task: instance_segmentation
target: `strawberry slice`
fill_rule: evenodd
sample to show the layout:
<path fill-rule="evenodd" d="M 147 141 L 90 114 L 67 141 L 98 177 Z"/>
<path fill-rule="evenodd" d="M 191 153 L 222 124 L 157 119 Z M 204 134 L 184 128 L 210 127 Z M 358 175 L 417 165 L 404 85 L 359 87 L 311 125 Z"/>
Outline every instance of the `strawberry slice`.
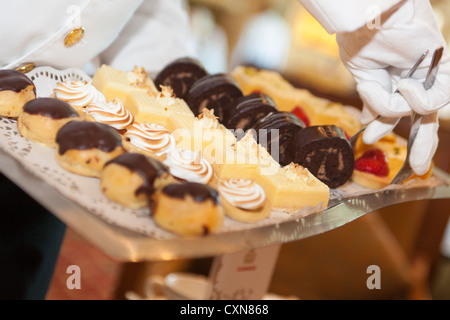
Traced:
<path fill-rule="evenodd" d="M 308 127 L 310 126 L 310 122 L 308 117 L 305 112 L 300 106 L 296 106 L 291 112 L 292 113 L 298 117 L 299 119 L 303 121 L 306 127 Z"/>
<path fill-rule="evenodd" d="M 387 160 L 387 157 L 385 152 L 378 148 L 371 148 L 364 153 L 360 158 L 356 159 L 354 167 L 356 170 L 377 175 L 375 176 L 387 177 L 389 173 L 389 168 Z"/>

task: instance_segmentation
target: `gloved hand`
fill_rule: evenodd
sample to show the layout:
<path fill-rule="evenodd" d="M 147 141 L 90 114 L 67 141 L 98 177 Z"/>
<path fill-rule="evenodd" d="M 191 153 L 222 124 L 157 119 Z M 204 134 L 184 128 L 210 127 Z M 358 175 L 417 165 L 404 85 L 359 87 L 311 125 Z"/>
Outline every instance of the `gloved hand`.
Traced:
<path fill-rule="evenodd" d="M 376 142 L 394 129 L 401 117 L 408 116 L 414 111 L 425 116 L 423 120 L 411 151 L 410 163 L 416 174 L 421 175 L 427 173 L 438 144 L 438 120 L 437 113 L 440 108 L 450 108 L 450 58 L 447 53 L 446 44 L 437 24 L 432 8 L 428 0 L 407 0 L 400 3 L 382 14 L 379 28 L 375 27 L 371 29 L 365 26 L 355 31 L 337 34 L 337 40 L 340 50 L 342 60 L 354 77 L 357 83 L 357 90 L 364 104 L 361 119 L 363 125 L 368 124 L 363 136 L 363 141 L 368 145 Z M 423 84 L 434 52 L 440 45 L 445 48 L 434 86 L 429 90 L 425 90 Z M 411 79 L 403 79 L 425 50 L 430 50 L 427 58 L 423 61 Z M 395 93 L 397 87 L 399 92 Z"/>

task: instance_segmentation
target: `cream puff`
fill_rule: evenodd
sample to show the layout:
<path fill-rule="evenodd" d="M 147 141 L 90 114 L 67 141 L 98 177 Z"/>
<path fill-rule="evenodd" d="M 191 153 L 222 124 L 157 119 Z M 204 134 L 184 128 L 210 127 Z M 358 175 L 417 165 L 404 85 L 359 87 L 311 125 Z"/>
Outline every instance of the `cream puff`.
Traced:
<path fill-rule="evenodd" d="M 60 128 L 68 122 L 81 119 L 77 111 L 72 106 L 65 102 L 54 98 L 40 98 L 29 101 L 25 104 L 18 118 L 17 125 L 19 133 L 24 137 L 28 139 L 41 144 L 47 147 L 56 147 L 56 135 Z"/>
<path fill-rule="evenodd" d="M 22 110 L 23 107 L 27 102 L 36 98 L 36 89 L 34 83 L 24 74 L 15 70 L 0 70 L 0 116 L 15 118 L 17 118 Z"/>
<path fill-rule="evenodd" d="M 126 153 L 111 160 L 104 165 L 100 179 L 100 184 L 101 190 L 105 196 L 111 200 L 124 206 L 137 209 L 149 206 L 149 200 L 157 190 L 168 184 L 176 182 L 167 169 L 162 163 L 155 159 L 136 153 Z"/>
<path fill-rule="evenodd" d="M 219 192 L 210 186 L 204 184 L 189 182 L 182 183 L 170 184 L 159 190 L 155 194 L 152 200 L 151 210 L 154 221 L 162 228 L 175 234 L 183 236 L 200 236 L 210 234 L 215 232 L 223 225 L 224 217 L 223 209 L 220 202 Z"/>
<path fill-rule="evenodd" d="M 56 138 L 57 147 L 56 150 L 56 159 L 60 166 L 73 173 L 93 177 L 100 177 L 102 169 L 107 162 L 126 152 L 122 145 L 122 139 L 119 133 L 113 128 L 105 124 L 83 121 L 71 121 L 64 125 L 58 132 Z"/>

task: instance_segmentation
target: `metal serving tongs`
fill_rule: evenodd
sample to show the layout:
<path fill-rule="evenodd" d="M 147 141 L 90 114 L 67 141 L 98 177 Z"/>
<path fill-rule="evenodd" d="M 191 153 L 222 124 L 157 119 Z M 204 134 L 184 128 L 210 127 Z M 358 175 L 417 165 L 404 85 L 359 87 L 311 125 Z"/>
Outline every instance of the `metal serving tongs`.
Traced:
<path fill-rule="evenodd" d="M 412 77 L 419 66 L 423 61 L 425 59 L 429 52 L 429 50 L 426 50 L 418 60 L 415 64 L 410 70 L 404 78 L 410 78 Z M 356 143 L 356 142 L 361 133 L 367 128 L 365 127 L 363 127 L 356 133 L 351 137 L 350 136 L 349 141 L 354 148 Z M 379 116 L 375 119 L 379 119 L 381 117 Z M 398 93 L 398 89 L 394 92 Z"/>
<path fill-rule="evenodd" d="M 411 148 L 417 135 L 423 116 L 416 114 L 414 111 L 411 116 L 411 125 L 410 134 L 408 140 L 407 149 L 407 153 L 405 161 L 403 166 L 398 173 L 394 178 L 390 184 L 400 184 L 412 176 L 414 172 L 411 167 L 409 159 L 410 157 Z M 432 60 L 426 79 L 424 83 L 424 87 L 426 90 L 430 89 L 433 85 L 437 74 L 439 63 L 442 57 L 444 47 L 439 47 L 434 53 Z"/>

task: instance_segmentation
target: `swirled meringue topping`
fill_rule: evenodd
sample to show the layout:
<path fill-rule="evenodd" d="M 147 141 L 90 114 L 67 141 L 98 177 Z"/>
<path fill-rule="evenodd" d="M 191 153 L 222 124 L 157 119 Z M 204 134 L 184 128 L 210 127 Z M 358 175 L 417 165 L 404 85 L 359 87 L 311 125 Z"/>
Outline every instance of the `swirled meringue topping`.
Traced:
<path fill-rule="evenodd" d="M 158 124 L 142 123 L 135 123 L 128 127 L 125 136 L 129 141 L 131 145 L 142 150 L 150 152 L 156 154 L 157 156 L 161 156 L 170 152 L 175 146 L 175 140 L 172 134 L 163 126 Z"/>
<path fill-rule="evenodd" d="M 92 117 L 95 121 L 107 124 L 111 126 L 120 131 L 125 129 L 131 125 L 134 121 L 134 118 L 130 111 L 127 110 L 120 99 L 115 99 L 109 103 L 105 102 L 97 102 L 89 104 L 86 108 L 86 114 Z"/>
<path fill-rule="evenodd" d="M 63 82 L 58 82 L 54 92 L 57 98 L 66 102 L 77 108 L 84 108 L 88 105 L 92 103 L 97 103 L 106 102 L 106 99 L 101 92 L 96 89 L 90 82 L 84 81 L 67 81 Z"/>
<path fill-rule="evenodd" d="M 194 152 L 190 150 L 186 149 L 172 149 L 163 163 L 170 169 L 170 173 L 177 178 L 191 182 L 203 183 L 206 184 L 211 181 L 213 174 L 213 170 L 211 164 L 207 160 L 203 158 L 200 152 Z"/>
<path fill-rule="evenodd" d="M 220 180 L 218 186 L 218 190 L 221 195 L 232 205 L 239 208 L 246 210 L 256 210 L 264 206 L 266 198 L 265 193 L 263 189 L 260 185 L 249 179 L 227 179 L 225 180 Z"/>

